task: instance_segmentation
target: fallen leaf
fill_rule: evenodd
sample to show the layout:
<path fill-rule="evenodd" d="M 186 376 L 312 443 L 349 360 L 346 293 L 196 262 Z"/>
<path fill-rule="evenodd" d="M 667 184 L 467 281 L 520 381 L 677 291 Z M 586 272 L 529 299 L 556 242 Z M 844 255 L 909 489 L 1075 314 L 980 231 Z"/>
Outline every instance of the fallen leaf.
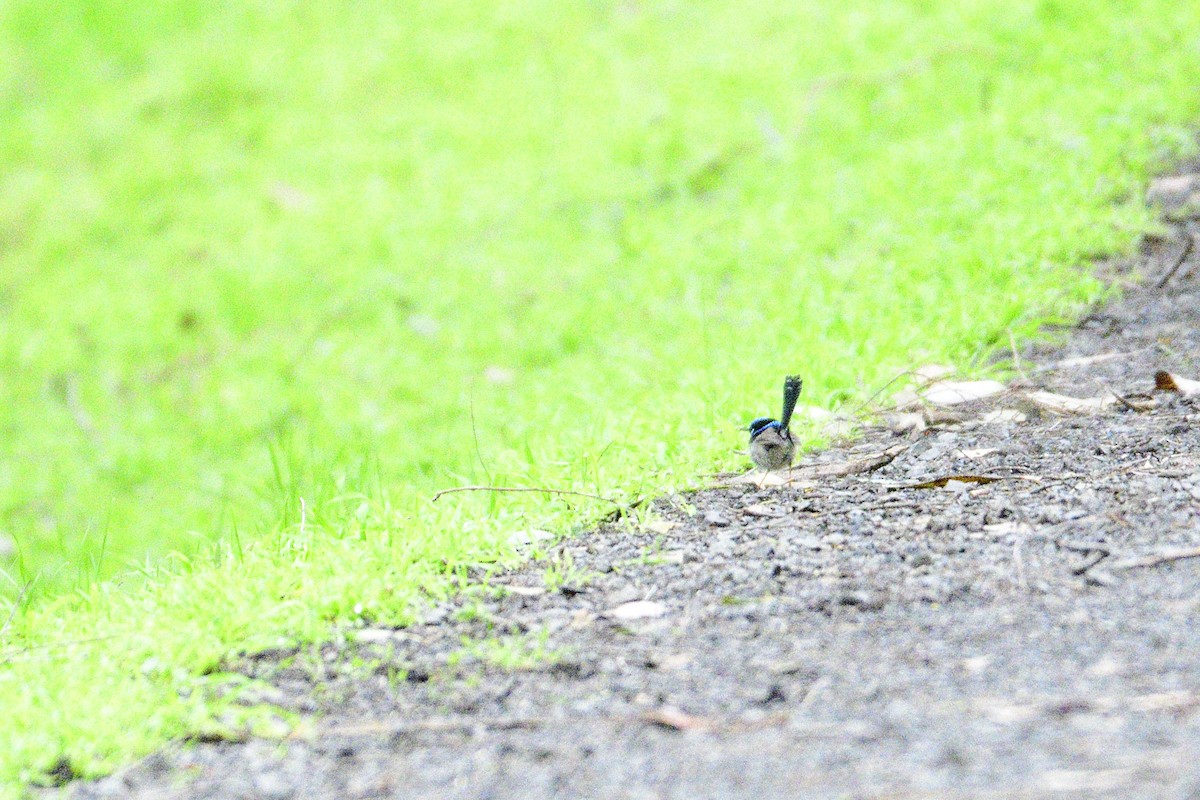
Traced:
<path fill-rule="evenodd" d="M 951 411 L 945 408 L 937 407 L 926 407 L 922 411 L 926 424 L 931 427 L 954 425 L 968 421 L 969 417 L 965 413 Z"/>
<path fill-rule="evenodd" d="M 792 484 L 799 478 L 822 478 L 841 477 L 874 471 L 892 462 L 895 458 L 908 449 L 910 445 L 896 445 L 879 453 L 846 462 L 794 466 L 790 471 L 788 483 Z"/>
<path fill-rule="evenodd" d="M 695 716 L 670 706 L 664 706 L 641 714 L 642 721 L 665 728 L 678 731 L 696 730 L 700 731 L 712 729 L 715 725 L 711 720 Z"/>
<path fill-rule="evenodd" d="M 1057 793 L 1068 792 L 1086 792 L 1091 793 L 1108 792 L 1122 785 L 1126 785 L 1135 774 L 1131 768 L 1114 768 L 1116 769 L 1086 770 L 1055 769 L 1044 771 L 1038 776 L 1037 785 L 1044 790 Z"/>
<path fill-rule="evenodd" d="M 688 666 L 693 660 L 691 655 L 686 653 L 678 653 L 669 655 L 662 659 L 659 665 L 659 669 L 670 670 L 681 669 Z"/>
<path fill-rule="evenodd" d="M 988 412 L 980 417 L 979 421 L 983 424 L 1018 423 L 1025 422 L 1028 418 L 1026 414 L 1018 410 L 1012 409 L 1001 409 Z"/>
<path fill-rule="evenodd" d="M 1193 708 L 1200 704 L 1200 697 L 1191 692 L 1181 690 L 1135 696 L 1129 699 L 1128 708 L 1133 711 L 1148 712 L 1169 710 L 1174 711 L 1185 710 Z"/>
<path fill-rule="evenodd" d="M 510 545 L 518 548 L 525 547 L 538 543 L 549 541 L 555 538 L 554 534 L 547 531 L 533 529 L 522 531 L 515 531 L 507 538 Z"/>
<path fill-rule="evenodd" d="M 529 597 L 538 596 L 545 594 L 547 590 L 543 587 L 537 587 L 513 585 L 501 584 L 495 584 L 496 587 L 504 590 L 510 594 Z"/>
<path fill-rule="evenodd" d="M 661 520 L 653 520 L 644 525 L 645 529 L 653 533 L 660 534 L 665 534 L 677 527 L 679 523 L 671 521 Z"/>
<path fill-rule="evenodd" d="M 782 512 L 777 509 L 772 508 L 764 504 L 756 503 L 747 506 L 742 509 L 744 513 L 750 516 L 766 518 L 774 518 L 782 516 Z"/>
<path fill-rule="evenodd" d="M 933 384 L 920 395 L 923 399 L 935 405 L 947 406 L 982 399 L 1003 393 L 1008 388 L 1003 384 L 994 380 L 979 380 L 975 381 L 944 381 Z"/>
<path fill-rule="evenodd" d="M 1004 480 L 1003 477 L 980 475 L 968 475 L 950 475 L 914 484 L 910 484 L 888 487 L 888 491 L 897 491 L 905 489 L 919 489 L 942 488 L 952 483 L 965 484 L 973 483 L 978 484 L 986 484 Z"/>
<path fill-rule="evenodd" d="M 1111 395 L 1103 397 L 1085 398 L 1076 398 L 1044 391 L 1034 391 L 1024 393 L 1023 397 L 1035 406 L 1051 413 L 1062 415 L 1084 415 L 1098 413 L 1119 403 L 1118 398 Z"/>
<path fill-rule="evenodd" d="M 982 698 L 976 701 L 976 706 L 988 720 L 998 724 L 1012 724 L 1024 722 L 1036 718 L 1039 714 L 1039 708 L 1031 704 L 1017 704 L 992 698 Z"/>
<path fill-rule="evenodd" d="M 624 603 L 604 612 L 604 616 L 613 619 L 625 621 L 660 617 L 667 612 L 667 607 L 657 601 L 641 600 Z"/>
<path fill-rule="evenodd" d="M 1166 371 L 1158 371 L 1155 375 L 1155 388 L 1164 391 L 1176 392 L 1184 396 L 1191 396 L 1200 395 L 1200 381 L 1187 379 Z"/>
<path fill-rule="evenodd" d="M 1014 535 L 1028 536 L 1034 533 L 1034 529 L 1028 524 L 1024 522 L 1006 521 L 1000 523 L 992 524 L 983 526 L 983 530 L 997 539 Z"/>
<path fill-rule="evenodd" d="M 1133 353 L 1127 352 L 1110 352 L 1091 356 L 1086 356 L 1063 359 L 1041 367 L 1041 369 L 1062 369 L 1079 367 L 1102 363 L 1130 356 Z"/>

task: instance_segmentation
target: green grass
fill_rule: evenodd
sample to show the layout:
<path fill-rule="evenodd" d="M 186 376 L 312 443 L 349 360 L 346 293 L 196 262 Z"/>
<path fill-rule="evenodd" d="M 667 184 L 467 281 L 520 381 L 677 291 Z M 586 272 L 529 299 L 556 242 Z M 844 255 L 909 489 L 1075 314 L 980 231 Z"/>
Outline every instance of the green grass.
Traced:
<path fill-rule="evenodd" d="M 0 14 L 0 535 L 15 543 L 1 591 L 21 601 L 0 642 L 0 784 L 12 790 L 54 768 L 93 775 L 220 716 L 214 676 L 232 653 L 327 636 L 331 622 L 406 622 L 427 601 L 460 585 L 470 564 L 514 561 L 513 533 L 576 531 L 609 507 L 571 496 L 456 494 L 431 504 L 433 490 L 462 483 L 545 486 L 625 498 L 699 484 L 704 473 L 741 464 L 739 423 L 776 407 L 782 374 L 803 372 L 807 403 L 830 407 L 864 397 L 901 369 L 933 360 L 976 366 L 997 345 L 1096 296 L 1100 287 L 1078 268 L 1092 256 L 1129 250 L 1152 218 L 1140 199 L 1146 176 L 1191 146 L 1187 125 L 1200 117 L 1200 9 L 1171 0 L 800 3 L 785 11 L 754 3 L 238 4 L 13 2 Z"/>

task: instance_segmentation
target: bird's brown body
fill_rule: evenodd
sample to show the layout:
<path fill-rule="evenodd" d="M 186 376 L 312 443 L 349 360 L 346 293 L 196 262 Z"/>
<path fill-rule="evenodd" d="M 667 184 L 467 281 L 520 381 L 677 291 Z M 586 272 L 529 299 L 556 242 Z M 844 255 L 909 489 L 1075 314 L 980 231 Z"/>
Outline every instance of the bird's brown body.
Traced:
<path fill-rule="evenodd" d="M 795 444 L 789 430 L 771 425 L 760 432 L 750 443 L 750 456 L 755 465 L 764 470 L 774 470 L 783 469 L 791 465 L 795 452 Z"/>
<path fill-rule="evenodd" d="M 779 421 L 764 417 L 755 419 L 750 425 L 749 453 L 755 465 L 766 471 L 784 469 L 790 466 L 794 457 L 796 446 L 789 429 L 790 420 L 802 388 L 802 380 L 797 376 L 787 376 L 784 384 L 782 413 Z"/>

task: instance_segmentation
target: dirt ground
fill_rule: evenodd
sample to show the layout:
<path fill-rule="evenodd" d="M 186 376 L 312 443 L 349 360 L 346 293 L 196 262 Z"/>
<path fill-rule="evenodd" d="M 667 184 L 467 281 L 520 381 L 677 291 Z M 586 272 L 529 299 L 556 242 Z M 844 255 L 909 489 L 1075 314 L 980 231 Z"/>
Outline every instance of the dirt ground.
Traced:
<path fill-rule="evenodd" d="M 1200 397 L 1153 390 L 1159 369 L 1200 380 L 1200 254 L 1186 244 L 1200 229 L 1195 219 L 1183 219 L 1113 274 L 1142 277 L 1120 302 L 1094 311 L 1057 346 L 1040 346 L 1020 356 L 1018 383 L 996 397 L 893 419 L 850 444 L 807 457 L 787 487 L 743 484 L 660 500 L 661 521 L 641 531 L 619 522 L 554 546 L 552 560 L 564 583 L 547 591 L 546 561 L 491 580 L 508 590 L 462 596 L 407 630 L 368 630 L 317 651 L 263 654 L 240 668 L 272 685 L 257 696 L 301 713 L 307 721 L 290 739 L 178 744 L 104 780 L 67 787 L 74 798 L 954 798 L 1200 798 L 1200 557 L 1200 477 Z M 1054 413 L 1033 389 L 1108 401 L 1096 413 Z M 1178 180 L 1154 188 L 1165 205 L 1182 205 L 1191 192 Z M 530 668 L 508 669 L 499 664 L 537 650 L 551 655 Z M 956 474 L 968 478 L 939 486 L 924 483 Z"/>

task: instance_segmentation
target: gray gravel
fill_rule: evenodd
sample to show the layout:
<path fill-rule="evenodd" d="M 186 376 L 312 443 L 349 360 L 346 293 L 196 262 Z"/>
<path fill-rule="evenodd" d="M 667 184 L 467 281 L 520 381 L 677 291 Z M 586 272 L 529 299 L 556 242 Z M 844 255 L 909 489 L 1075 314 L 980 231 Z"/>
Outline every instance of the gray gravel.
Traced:
<path fill-rule="evenodd" d="M 68 788 L 75 798 L 529 798 L 761 798 L 1185 798 L 1200 797 L 1200 558 L 1129 568 L 1129 559 L 1200 545 L 1200 401 L 1158 391 L 1153 411 L 1116 408 L 1094 416 L 1034 415 L 1024 422 L 977 423 L 989 408 L 1032 408 L 1013 393 L 961 411 L 967 421 L 900 436 L 885 427 L 805 461 L 832 465 L 907 445 L 893 461 L 873 471 L 791 487 L 738 486 L 661 499 L 653 530 L 617 523 L 556 545 L 551 560 L 572 567 L 562 588 L 546 591 L 545 562 L 491 579 L 493 589 L 473 591 L 434 611 L 429 622 L 400 631 L 369 630 L 315 651 L 264 654 L 239 667 L 275 687 L 260 696 L 301 713 L 309 722 L 289 740 L 178 744 L 110 778 Z M 1141 257 L 1113 272 L 1122 281 L 1134 267 L 1148 278 L 1118 303 L 1094 312 L 1057 347 L 1037 347 L 1021 358 L 1022 385 L 1079 396 L 1151 394 L 1159 368 L 1200 380 L 1200 260 L 1194 252 L 1160 291 L 1155 285 L 1181 251 L 1177 238 L 1148 243 Z M 531 668 L 507 669 L 495 664 L 505 653 L 477 645 L 486 640 L 553 654 Z M 1001 480 L 933 488 L 902 488 L 948 474 L 990 476 Z M 1082 367 L 1055 367 L 1062 359 L 1116 352 L 1126 355 Z M 1176 238 L 1197 225 L 1186 220 L 1172 230 Z"/>

